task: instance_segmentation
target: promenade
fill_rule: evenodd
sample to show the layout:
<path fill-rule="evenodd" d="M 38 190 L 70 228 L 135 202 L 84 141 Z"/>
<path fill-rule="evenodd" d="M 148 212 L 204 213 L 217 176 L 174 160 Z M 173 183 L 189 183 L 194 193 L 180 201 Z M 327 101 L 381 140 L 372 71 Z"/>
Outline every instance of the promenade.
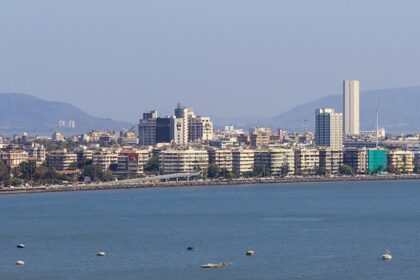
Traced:
<path fill-rule="evenodd" d="M 329 177 L 313 176 L 303 177 L 299 176 L 295 176 L 283 178 L 242 178 L 227 180 L 228 179 L 205 180 L 178 181 L 156 182 L 132 183 L 128 184 L 117 181 L 100 183 L 63 185 L 57 185 L 33 187 L 4 188 L 0 190 L 0 195 L 32 193 L 55 192 L 78 191 L 89 191 L 100 190 L 123 189 L 147 188 L 160 187 L 188 187 L 211 186 L 226 186 L 264 184 L 289 184 L 310 183 L 358 181 L 378 181 L 401 180 L 416 180 L 420 179 L 420 175 L 390 175 L 378 175 L 372 176 L 368 175 L 350 176 L 333 176 Z"/>

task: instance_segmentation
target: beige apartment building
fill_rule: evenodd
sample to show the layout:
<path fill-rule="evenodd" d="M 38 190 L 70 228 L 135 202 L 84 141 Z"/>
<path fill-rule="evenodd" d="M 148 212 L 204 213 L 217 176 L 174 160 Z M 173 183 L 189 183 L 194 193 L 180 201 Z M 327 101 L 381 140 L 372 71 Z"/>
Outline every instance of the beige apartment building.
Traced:
<path fill-rule="evenodd" d="M 270 156 L 270 171 L 273 176 L 286 175 L 293 175 L 295 172 L 295 155 L 294 150 L 290 149 L 276 148 L 274 148 L 269 150 Z M 288 173 L 286 174 L 282 174 L 283 166 L 287 166 Z"/>
<path fill-rule="evenodd" d="M 189 148 L 190 149 L 172 149 L 162 150 L 159 154 L 159 169 L 162 174 L 181 173 L 201 171 L 205 174 L 208 168 L 209 158 L 208 152 L 206 150 L 202 150 Z"/>
<path fill-rule="evenodd" d="M 254 170 L 254 150 L 250 149 L 236 149 L 232 151 L 232 162 L 233 172 L 234 172 L 240 175 L 247 172 L 253 172 Z"/>
<path fill-rule="evenodd" d="M 13 150 L 8 150 L 1 152 L 1 158 L 4 163 L 12 169 L 17 167 L 21 164 L 20 163 L 28 161 L 29 156 L 27 152 L 23 150 L 15 150 L 11 149 Z"/>
<path fill-rule="evenodd" d="M 250 143 L 253 148 L 258 148 L 267 147 L 270 141 L 270 137 L 271 133 L 270 129 L 265 127 L 257 127 L 253 129 L 252 129 L 249 134 L 250 139 Z"/>
<path fill-rule="evenodd" d="M 104 171 L 109 170 L 111 164 L 117 164 L 118 162 L 118 151 L 116 151 L 112 149 L 102 149 L 94 152 L 92 156 L 92 162 L 94 165 L 98 165 Z"/>
<path fill-rule="evenodd" d="M 319 153 L 318 149 L 314 148 L 301 148 L 295 150 L 295 174 L 298 175 L 314 175 L 316 171 L 316 170 L 319 166 Z"/>
<path fill-rule="evenodd" d="M 412 151 L 396 150 L 389 150 L 388 153 L 388 168 L 392 169 L 396 172 L 404 174 L 408 174 L 413 173 L 415 165 L 414 164 L 414 155 Z"/>
<path fill-rule="evenodd" d="M 52 168 L 56 170 L 67 170 L 72 169 L 76 166 L 74 166 L 77 161 L 77 155 L 74 153 L 69 153 L 66 148 L 61 150 L 57 150 L 48 152 L 47 155 L 46 159 L 47 167 Z"/>
<path fill-rule="evenodd" d="M 232 150 L 228 149 L 224 149 L 210 148 L 208 151 L 209 158 L 209 162 L 213 164 L 215 164 L 221 169 L 226 169 L 227 171 L 231 171 L 233 170 L 232 165 Z"/>
<path fill-rule="evenodd" d="M 205 141 L 212 140 L 213 138 L 213 125 L 209 117 L 205 117 L 198 116 L 194 117 L 191 117 L 189 121 L 189 129 L 188 127 L 189 135 L 189 141 L 193 142 L 196 141 L 201 140 Z"/>

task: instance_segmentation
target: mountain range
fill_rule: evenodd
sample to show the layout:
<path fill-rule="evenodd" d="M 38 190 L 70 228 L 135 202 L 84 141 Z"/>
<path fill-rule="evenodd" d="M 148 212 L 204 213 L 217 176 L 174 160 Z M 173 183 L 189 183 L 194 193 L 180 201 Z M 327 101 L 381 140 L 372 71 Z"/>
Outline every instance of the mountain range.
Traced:
<path fill-rule="evenodd" d="M 376 112 L 379 100 L 381 102 L 379 114 L 379 126 L 384 127 L 386 131 L 394 134 L 420 132 L 420 116 L 419 112 L 420 102 L 420 87 L 406 87 L 404 88 L 398 88 L 375 90 L 364 91 L 360 93 L 360 126 L 361 130 L 376 130 Z M 315 116 L 315 109 L 320 108 L 332 108 L 339 112 L 343 112 L 343 106 L 342 95 L 329 95 L 308 103 L 297 106 L 290 110 L 282 113 L 274 117 L 260 121 L 259 125 L 269 126 L 273 129 L 281 128 L 291 131 L 303 131 L 305 126 L 305 120 L 307 120 L 307 125 L 309 130 L 314 130 Z"/>
<path fill-rule="evenodd" d="M 0 96 L 0 133 L 4 135 L 11 135 L 15 133 L 20 133 L 27 132 L 34 135 L 38 134 L 45 135 L 49 135 L 57 130 L 67 135 L 77 133 L 89 131 L 94 129 L 99 130 L 103 129 L 119 131 L 125 129 L 129 129 L 134 125 L 127 122 L 114 121 L 110 119 L 94 117 L 89 114 L 70 104 L 62 102 L 58 102 L 46 101 L 28 94 L 16 93 L 2 93 Z M 74 120 L 76 125 L 75 128 L 68 128 L 68 120 Z M 59 120 L 65 121 L 67 126 L 59 127 Z"/>
<path fill-rule="evenodd" d="M 7 135 L 25 132 L 35 135 L 49 135 L 56 131 L 60 131 L 67 135 L 94 130 L 113 130 L 117 131 L 130 129 L 136 124 L 120 121 L 115 121 L 111 119 L 95 117 L 70 104 L 62 102 L 46 101 L 28 94 L 16 93 L 0 93 L 0 134 Z M 360 118 L 361 130 L 374 130 L 376 122 L 376 111 L 379 100 L 381 101 L 379 119 L 379 126 L 394 134 L 420 132 L 420 116 L 419 112 L 420 102 L 420 87 L 399 88 L 364 91 L 360 93 Z M 267 126 L 273 129 L 281 128 L 290 131 L 303 131 L 307 120 L 308 129 L 314 131 L 315 108 L 333 108 L 342 113 L 342 95 L 329 95 L 295 107 L 289 110 L 267 119 L 256 121 L 242 120 L 243 128 L 258 126 Z M 216 124 L 231 123 L 227 120 L 222 120 L 213 115 Z M 68 128 L 68 120 L 75 120 L 76 128 Z M 65 121 L 67 126 L 59 127 L 59 120 Z"/>

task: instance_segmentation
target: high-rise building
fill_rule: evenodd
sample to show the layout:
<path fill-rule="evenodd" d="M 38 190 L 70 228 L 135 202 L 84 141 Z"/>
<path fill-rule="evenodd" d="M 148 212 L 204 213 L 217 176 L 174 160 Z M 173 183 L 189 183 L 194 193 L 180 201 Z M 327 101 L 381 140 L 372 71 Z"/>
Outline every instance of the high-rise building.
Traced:
<path fill-rule="evenodd" d="M 213 125 L 209 117 L 204 117 L 198 116 L 196 117 L 192 117 L 189 121 L 189 128 L 188 126 L 189 134 L 189 141 L 193 142 L 198 140 L 202 141 L 202 140 L 206 141 L 214 139 L 213 138 Z"/>
<path fill-rule="evenodd" d="M 183 143 L 188 143 L 189 137 L 189 125 L 191 121 L 192 118 L 195 117 L 192 109 L 184 106 L 179 103 L 175 109 L 175 117 L 178 118 L 182 119 L 183 127 L 183 132 L 182 130 L 183 136 Z"/>
<path fill-rule="evenodd" d="M 360 86 L 360 82 L 356 80 L 343 80 L 343 99 L 344 121 L 344 133 L 347 135 L 351 134 L 352 135 L 357 135 L 360 133 L 359 114 L 359 106 Z"/>
<path fill-rule="evenodd" d="M 139 122 L 138 129 L 139 145 L 142 146 L 151 146 L 156 144 L 156 129 L 157 115 L 157 111 L 151 111 L 143 114 L 143 118 Z"/>
<path fill-rule="evenodd" d="M 332 109 L 326 108 L 321 109 L 317 109 L 315 113 L 316 117 L 316 121 L 315 128 L 316 126 L 315 137 L 315 141 L 316 145 L 326 147 L 338 148 L 342 148 L 343 144 L 342 116 L 342 113 L 337 113 Z"/>
<path fill-rule="evenodd" d="M 170 135 L 171 139 L 175 144 L 180 145 L 186 144 L 188 143 L 183 141 L 185 141 L 184 126 L 184 119 L 180 118 L 177 118 L 173 116 L 173 117 L 170 118 Z"/>
<path fill-rule="evenodd" d="M 170 135 L 171 127 L 171 119 L 170 117 L 166 117 L 162 118 L 158 117 L 156 120 L 156 131 L 155 142 L 158 143 L 170 143 L 171 141 L 171 133 Z"/>

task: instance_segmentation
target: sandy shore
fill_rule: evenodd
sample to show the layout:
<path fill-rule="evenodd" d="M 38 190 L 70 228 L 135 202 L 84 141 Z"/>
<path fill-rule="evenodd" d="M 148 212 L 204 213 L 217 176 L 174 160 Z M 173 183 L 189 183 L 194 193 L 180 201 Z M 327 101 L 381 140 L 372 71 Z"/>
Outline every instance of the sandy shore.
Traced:
<path fill-rule="evenodd" d="M 325 177 L 299 177 L 277 178 L 248 178 L 229 180 L 206 180 L 184 181 L 178 181 L 160 182 L 137 184 L 119 184 L 118 181 L 110 183 L 79 184 L 63 186 L 59 186 L 16 188 L 0 189 L 0 195 L 13 194 L 35 193 L 50 192 L 79 191 L 90 191 L 99 190 L 122 189 L 146 188 L 159 187 L 181 187 L 204 186 L 227 186 L 253 184 L 278 184 L 305 183 L 318 182 L 363 181 L 408 180 L 416 180 L 420 179 L 420 175 L 383 175 L 379 176 L 347 176 Z"/>

